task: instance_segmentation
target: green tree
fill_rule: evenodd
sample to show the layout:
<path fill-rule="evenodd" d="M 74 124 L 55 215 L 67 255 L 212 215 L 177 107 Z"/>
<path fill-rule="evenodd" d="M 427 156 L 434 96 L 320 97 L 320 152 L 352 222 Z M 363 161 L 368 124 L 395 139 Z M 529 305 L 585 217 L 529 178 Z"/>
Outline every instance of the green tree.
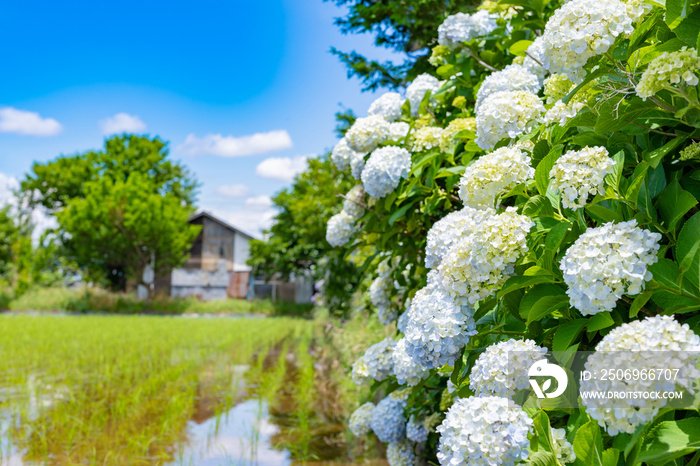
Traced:
<path fill-rule="evenodd" d="M 13 257 L 12 246 L 16 242 L 19 235 L 19 228 L 14 219 L 10 214 L 10 206 L 0 208 L 0 280 L 4 281 L 9 280 L 12 269 L 12 261 Z"/>
<path fill-rule="evenodd" d="M 354 185 L 336 169 L 328 155 L 314 159 L 310 159 L 308 168 L 296 178 L 292 186 L 279 192 L 272 200 L 279 211 L 274 220 L 273 226 L 265 232 L 266 240 L 251 240 L 251 254 L 249 262 L 255 274 L 269 276 L 278 273 L 285 279 L 293 273 L 311 271 L 315 280 L 325 279 L 324 296 L 333 301 L 333 311 L 342 312 L 347 309 L 348 297 L 358 282 L 359 277 L 355 265 L 346 258 L 345 251 L 331 248 L 325 238 L 327 220 L 342 208 L 343 199 L 335 195 L 336 192 L 346 192 Z"/>
<path fill-rule="evenodd" d="M 349 15 L 335 19 L 335 23 L 344 34 L 353 33 L 368 33 L 374 35 L 376 46 L 387 48 L 405 57 L 402 63 L 395 63 L 391 61 L 380 62 L 369 59 L 355 51 L 347 52 L 332 48 L 332 52 L 348 67 L 348 77 L 356 76 L 363 82 L 364 90 L 375 90 L 382 87 L 393 89 L 402 86 L 424 72 L 432 72 L 433 68 L 428 62 L 431 47 L 436 44 L 438 27 L 447 16 L 475 7 L 480 2 L 472 0 L 461 1 L 455 0 L 332 0 L 336 5 L 349 9 Z"/>
<path fill-rule="evenodd" d="M 186 260 L 186 253 L 197 232 L 197 227 L 188 226 L 187 219 L 193 213 L 197 183 L 185 166 L 169 160 L 167 143 L 159 139 L 132 135 L 121 135 L 107 139 L 103 150 L 61 157 L 46 163 L 36 163 L 21 185 L 20 195 L 30 207 L 41 206 L 56 215 L 60 226 L 59 238 L 66 256 L 77 263 L 94 281 L 107 279 L 112 289 L 123 289 L 128 281 L 141 282 L 144 269 L 149 265 L 153 266 L 156 273 L 166 273 Z"/>
<path fill-rule="evenodd" d="M 64 234 L 68 237 L 67 244 L 77 262 L 92 272 L 123 270 L 127 278 L 144 285 L 143 272 L 151 264 L 156 274 L 162 274 L 184 263 L 187 257 L 186 253 L 199 231 L 199 227 L 186 223 L 193 210 L 183 205 L 180 199 L 173 193 L 162 195 L 154 190 L 153 181 L 144 173 L 133 173 L 124 180 L 115 180 L 106 176 L 86 184 L 84 197 L 71 199 L 65 208 L 58 213 L 57 217 Z"/>

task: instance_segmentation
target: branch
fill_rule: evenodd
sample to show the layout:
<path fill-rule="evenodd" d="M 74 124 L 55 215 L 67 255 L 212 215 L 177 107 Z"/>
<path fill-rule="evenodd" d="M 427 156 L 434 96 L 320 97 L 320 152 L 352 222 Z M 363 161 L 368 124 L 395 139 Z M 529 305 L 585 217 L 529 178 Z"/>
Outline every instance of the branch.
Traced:
<path fill-rule="evenodd" d="M 499 70 L 486 63 L 477 56 L 471 49 L 467 48 L 466 49 L 469 55 L 473 57 L 477 62 L 486 68 L 494 72 L 499 71 Z"/>
<path fill-rule="evenodd" d="M 667 136 L 675 137 L 679 136 L 677 134 L 673 133 L 669 133 L 652 129 L 652 128 L 646 126 L 632 121 L 627 121 L 627 123 L 629 123 L 655 133 Z"/>

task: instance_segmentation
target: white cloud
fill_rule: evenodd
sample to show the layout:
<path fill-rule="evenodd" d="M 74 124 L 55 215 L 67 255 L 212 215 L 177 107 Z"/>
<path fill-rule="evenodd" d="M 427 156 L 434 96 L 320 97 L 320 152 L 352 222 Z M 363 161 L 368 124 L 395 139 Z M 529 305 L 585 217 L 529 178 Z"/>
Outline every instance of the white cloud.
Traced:
<path fill-rule="evenodd" d="M 266 178 L 289 182 L 293 180 L 294 176 L 300 173 L 306 169 L 308 156 L 299 156 L 294 158 L 286 157 L 275 157 L 269 158 L 261 162 L 256 168 L 256 174 L 261 177 Z"/>
<path fill-rule="evenodd" d="M 245 203 L 246 207 L 258 209 L 265 209 L 271 207 L 273 203 L 270 196 L 264 195 L 259 195 L 261 196 L 250 197 L 246 199 Z"/>
<path fill-rule="evenodd" d="M 226 185 L 220 186 L 216 188 L 215 193 L 223 197 L 235 199 L 240 198 L 246 197 L 250 190 L 246 185 L 240 184 L 236 184 L 232 185 Z"/>
<path fill-rule="evenodd" d="M 63 128 L 59 122 L 51 118 L 42 118 L 38 113 L 29 111 L 21 110 L 10 107 L 0 108 L 0 132 L 21 134 L 35 136 L 52 136 L 61 132 Z"/>
<path fill-rule="evenodd" d="M 290 136 L 286 130 L 276 130 L 269 132 L 237 137 L 231 136 L 224 136 L 220 134 L 208 134 L 201 138 L 198 137 L 193 134 L 189 134 L 183 144 L 178 147 L 179 150 L 189 155 L 213 155 L 223 157 L 235 157 L 266 153 L 287 149 L 292 147 L 292 141 Z"/>
<path fill-rule="evenodd" d="M 99 123 L 103 135 L 110 135 L 120 133 L 137 133 L 145 131 L 147 127 L 146 125 L 138 116 L 130 115 L 126 113 L 118 113 L 111 117 L 101 120 Z"/>

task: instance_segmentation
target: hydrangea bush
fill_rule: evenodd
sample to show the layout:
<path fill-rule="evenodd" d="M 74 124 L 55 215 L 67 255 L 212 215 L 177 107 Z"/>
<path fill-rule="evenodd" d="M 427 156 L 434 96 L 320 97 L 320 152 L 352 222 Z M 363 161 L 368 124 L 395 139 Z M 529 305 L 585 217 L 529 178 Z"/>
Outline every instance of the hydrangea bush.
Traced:
<path fill-rule="evenodd" d="M 351 419 L 352 430 L 365 434 L 369 427 L 387 447 L 390 464 L 410 464 L 418 460 L 447 465 L 581 464 L 610 466 L 646 464 L 697 464 L 699 418 L 693 409 L 669 409 L 662 403 L 616 410 L 590 400 L 576 400 L 579 410 L 561 409 L 526 395 L 527 374 L 512 372 L 507 359 L 527 367 L 545 352 L 592 351 L 589 368 L 595 370 L 604 351 L 631 350 L 629 366 L 641 364 L 642 351 L 700 351 L 700 118 L 698 46 L 700 3 L 685 1 L 600 0 L 539 1 L 500 0 L 447 17 L 440 27 L 430 60 L 435 72 L 420 75 L 402 91 L 379 96 L 367 116 L 358 119 L 332 153 L 338 168 L 362 181 L 363 188 L 347 194 L 361 205 L 346 205 L 345 214 L 328 223 L 329 242 L 366 253 L 365 272 L 377 278 L 370 290 L 374 312 L 386 319 L 387 308 L 401 315 L 386 328 L 396 336 L 383 346 L 381 371 L 368 363 L 366 354 L 357 365 L 365 380 L 373 380 L 370 393 L 377 408 L 365 407 Z M 700 392 L 685 379 L 679 384 Z"/>

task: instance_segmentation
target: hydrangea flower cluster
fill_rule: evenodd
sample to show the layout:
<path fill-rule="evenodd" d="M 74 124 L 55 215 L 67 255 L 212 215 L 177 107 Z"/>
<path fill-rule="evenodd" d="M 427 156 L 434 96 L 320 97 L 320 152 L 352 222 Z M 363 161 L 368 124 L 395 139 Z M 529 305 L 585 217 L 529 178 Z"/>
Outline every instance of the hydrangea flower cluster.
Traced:
<path fill-rule="evenodd" d="M 517 214 L 516 209 L 509 206 L 505 212 L 487 219 L 477 231 L 458 242 L 443 260 L 438 269 L 442 284 L 449 295 L 462 304 L 472 304 L 494 294 L 513 273 L 515 262 L 528 251 L 527 234 L 534 224 L 529 217 Z"/>
<path fill-rule="evenodd" d="M 634 31 L 633 22 L 643 13 L 643 9 L 619 0 L 572 0 L 556 10 L 547 23 L 542 38 L 544 67 L 552 73 L 562 73 L 575 83 L 582 83 L 586 73 L 584 67 L 589 58 L 607 52 L 617 37 L 629 35 Z"/>
<path fill-rule="evenodd" d="M 444 21 L 438 28 L 438 43 L 453 48 L 457 46 L 462 42 L 468 41 L 477 37 L 487 35 L 498 27 L 496 22 L 498 15 L 491 14 L 485 10 L 481 10 L 472 15 L 462 13 L 458 13 L 447 17 Z"/>
<path fill-rule="evenodd" d="M 530 130 L 539 120 L 541 116 L 545 111 L 544 105 L 534 93 L 527 91 L 499 91 L 486 97 L 477 110 L 477 137 L 475 141 L 480 148 L 488 150 L 494 147 L 498 142 L 506 137 L 513 138 Z"/>
<path fill-rule="evenodd" d="M 662 90 L 672 88 L 679 85 L 692 86 L 697 86 L 699 81 L 697 72 L 700 71 L 700 58 L 698 55 L 697 50 L 693 48 L 684 47 L 680 50 L 675 52 L 664 52 L 652 61 L 642 75 L 635 89 L 638 96 L 645 100 Z"/>
<path fill-rule="evenodd" d="M 344 210 L 339 213 L 331 217 L 327 222 L 326 239 L 331 246 L 336 247 L 346 245 L 355 232 L 355 218 L 349 215 Z"/>
<path fill-rule="evenodd" d="M 450 213 L 435 223 L 427 233 L 427 241 L 425 253 L 425 265 L 429 268 L 435 268 L 459 239 L 472 233 L 489 217 L 496 214 L 493 209 L 478 210 L 467 206 L 461 210 Z"/>
<path fill-rule="evenodd" d="M 430 271 L 428 279 L 428 285 L 417 292 L 412 301 L 405 332 L 406 350 L 413 360 L 421 363 L 430 369 L 438 368 L 448 364 L 452 365 L 471 336 L 476 334 L 473 312 L 469 307 L 457 305 L 441 286 L 435 271 Z"/>
<path fill-rule="evenodd" d="M 470 376 L 470 387 L 477 396 L 496 396 L 505 397 L 510 399 L 514 396 L 515 392 L 529 387 L 528 369 L 536 362 L 545 356 L 547 349 L 536 345 L 533 340 L 507 340 L 489 346 L 477 359 L 472 368 Z"/>
<path fill-rule="evenodd" d="M 551 428 L 551 437 L 552 435 L 554 453 L 559 463 L 564 464 L 572 463 L 576 460 L 576 456 L 574 452 L 573 446 L 566 438 L 566 433 L 565 429 Z"/>
<path fill-rule="evenodd" d="M 418 115 L 420 104 L 427 92 L 434 94 L 440 89 L 441 85 L 440 81 L 437 78 L 425 73 L 418 76 L 406 89 L 406 98 L 410 103 L 411 113 L 414 116 Z"/>
<path fill-rule="evenodd" d="M 571 102 L 567 105 L 562 101 L 558 101 L 546 112 L 543 118 L 544 124 L 549 126 L 555 123 L 560 126 L 564 126 L 570 119 L 574 118 L 585 105 L 583 102 Z"/>
<path fill-rule="evenodd" d="M 646 392 L 675 390 L 678 385 L 692 390 L 693 380 L 700 376 L 696 366 L 697 362 L 696 352 L 700 351 L 700 337 L 691 330 L 687 324 L 680 325 L 672 316 L 653 316 L 641 321 L 626 323 L 610 331 L 595 348 L 595 353 L 589 356 L 584 368 L 589 371 L 599 371 L 614 364 L 615 369 L 637 369 L 650 367 L 650 360 L 659 359 L 658 355 L 655 359 L 652 352 L 663 351 L 674 353 L 663 355 L 664 368 L 680 369 L 674 381 L 663 378 L 619 378 L 595 378 L 581 382 L 581 390 L 620 391 L 641 391 Z M 591 398 L 583 399 L 587 413 L 594 419 L 611 435 L 616 435 L 621 432 L 633 433 L 638 425 L 651 422 L 666 403 L 666 399 L 637 399 L 615 400 L 614 404 L 609 400 Z"/>
<path fill-rule="evenodd" d="M 342 138 L 336 145 L 333 150 L 331 154 L 331 159 L 338 169 L 339 170 L 343 171 L 350 167 L 350 164 L 353 157 L 357 156 L 357 153 L 350 148 L 345 138 Z M 362 153 L 360 156 L 363 157 Z"/>
<path fill-rule="evenodd" d="M 397 324 L 397 328 L 400 333 L 405 333 L 405 331 L 411 306 L 411 298 L 406 298 L 405 311 L 398 317 Z"/>
<path fill-rule="evenodd" d="M 392 356 L 393 364 L 393 373 L 400 385 L 414 386 L 429 375 L 429 369 L 417 361 L 410 357 L 406 351 L 406 339 L 402 337 L 396 345 Z"/>
<path fill-rule="evenodd" d="M 485 98 L 497 92 L 504 91 L 527 91 L 536 94 L 542 86 L 537 76 L 533 74 L 524 67 L 516 64 L 512 64 L 507 66 L 502 70 L 493 73 L 486 77 L 479 89 L 476 96 L 476 102 L 475 107 L 477 111 L 480 104 Z"/>
<path fill-rule="evenodd" d="M 403 122 L 395 122 L 390 124 L 389 129 L 388 141 L 395 142 L 399 142 L 405 138 L 408 134 L 410 127 L 407 123 Z"/>
<path fill-rule="evenodd" d="M 467 463 L 472 466 L 513 465 L 529 457 L 529 443 L 528 434 L 532 433 L 533 422 L 520 407 L 509 407 L 508 399 L 499 397 L 471 397 L 456 401 L 447 413 L 446 419 L 437 429 L 441 434 L 437 456 L 440 464 L 453 466 Z"/>
<path fill-rule="evenodd" d="M 442 128 L 433 126 L 427 126 L 418 129 L 412 136 L 412 146 L 411 148 L 412 152 L 416 152 L 427 151 L 439 147 L 443 130 Z"/>
<path fill-rule="evenodd" d="M 411 415 L 408 421 L 406 428 L 406 435 L 408 439 L 414 442 L 421 443 L 427 441 L 428 435 L 428 431 L 425 425 L 424 421 L 418 419 L 415 415 Z"/>
<path fill-rule="evenodd" d="M 361 175 L 365 165 L 365 153 L 353 152 L 350 157 L 350 164 L 351 174 L 355 180 L 361 180 Z"/>
<path fill-rule="evenodd" d="M 568 151 L 557 160 L 550 172 L 551 186 L 554 191 L 561 193 L 562 205 L 566 208 L 577 209 L 585 206 L 590 195 L 605 194 L 605 176 L 612 172 L 615 161 L 609 157 L 606 147 L 597 146 L 595 147 L 586 147 L 578 151 Z"/>
<path fill-rule="evenodd" d="M 372 414 L 375 408 L 374 404 L 370 402 L 367 402 L 354 411 L 350 417 L 349 422 L 349 428 L 353 435 L 360 437 L 364 436 L 370 433 L 371 430 L 370 425 Z"/>
<path fill-rule="evenodd" d="M 579 237 L 567 251 L 560 264 L 571 305 L 579 310 L 583 316 L 612 310 L 618 300 L 625 294 L 632 296 L 640 293 L 645 288 L 645 282 L 651 280 L 652 274 L 646 269 L 658 260 L 657 255 L 661 235 L 638 227 L 636 220 L 615 224 L 611 222 L 595 228 L 590 228 Z"/>
<path fill-rule="evenodd" d="M 547 103 L 550 104 L 560 101 L 571 91 L 574 85 L 564 74 L 552 74 L 544 80 L 544 94 L 547 99 Z"/>
<path fill-rule="evenodd" d="M 378 403 L 372 414 L 370 425 L 372 430 L 382 443 L 396 443 L 401 442 L 406 439 L 406 420 L 404 416 L 404 409 L 406 406 L 406 401 L 393 392 Z"/>
<path fill-rule="evenodd" d="M 476 118 L 458 118 L 451 121 L 443 131 L 441 135 L 440 146 L 441 151 L 447 153 L 451 153 L 455 150 L 457 143 L 454 136 L 463 131 L 469 131 L 476 132 Z"/>
<path fill-rule="evenodd" d="M 374 101 L 370 106 L 368 111 L 368 115 L 373 116 L 380 116 L 389 122 L 393 122 L 401 116 L 401 110 L 404 100 L 401 95 L 395 92 L 387 92 Z"/>
<path fill-rule="evenodd" d="M 386 455 L 388 464 L 391 466 L 413 466 L 415 462 L 415 456 L 411 442 L 407 440 L 390 443 L 387 447 Z"/>
<path fill-rule="evenodd" d="M 498 196 L 507 192 L 519 184 L 526 182 L 533 177 L 535 170 L 530 166 L 531 159 L 519 149 L 514 147 L 502 147 L 478 159 L 467 167 L 460 180 L 459 195 L 465 205 L 478 209 L 493 208 Z"/>
<path fill-rule="evenodd" d="M 346 195 L 343 204 L 343 211 L 356 220 L 363 216 L 365 210 L 362 205 L 365 193 L 362 185 L 355 185 Z"/>
<path fill-rule="evenodd" d="M 346 133 L 345 138 L 349 147 L 356 152 L 364 153 L 371 152 L 381 144 L 387 141 L 390 123 L 380 116 L 376 115 L 372 115 L 362 118 L 358 118 Z"/>
<path fill-rule="evenodd" d="M 369 195 L 375 198 L 382 198 L 394 190 L 398 185 L 401 179 L 407 177 L 411 167 L 411 154 L 405 149 L 395 146 L 388 146 L 376 150 L 372 152 L 362 171 L 361 179 L 365 190 Z"/>
<path fill-rule="evenodd" d="M 680 151 L 679 155 L 681 161 L 686 161 L 700 158 L 700 142 L 695 142 L 690 144 Z"/>
<path fill-rule="evenodd" d="M 380 381 L 384 380 L 391 374 L 393 367 L 393 361 L 392 356 L 396 344 L 391 338 L 386 339 L 369 347 L 365 353 L 353 364 L 352 373 L 353 382 L 358 385 L 364 384 L 369 379 Z"/>

